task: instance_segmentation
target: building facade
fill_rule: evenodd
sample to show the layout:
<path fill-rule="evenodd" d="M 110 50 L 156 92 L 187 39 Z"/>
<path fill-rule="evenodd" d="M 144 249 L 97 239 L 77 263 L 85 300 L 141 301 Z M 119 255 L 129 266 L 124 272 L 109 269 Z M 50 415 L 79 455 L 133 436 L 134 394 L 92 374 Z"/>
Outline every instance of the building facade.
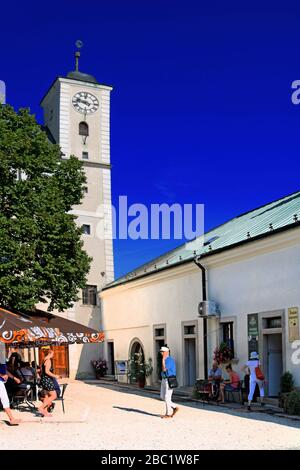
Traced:
<path fill-rule="evenodd" d="M 51 141 L 60 145 L 62 152 L 62 158 L 68 158 L 73 154 L 82 161 L 87 179 L 85 196 L 81 204 L 75 207 L 72 212 L 77 216 L 77 224 L 83 227 L 84 248 L 92 259 L 91 268 L 88 276 L 87 287 L 80 295 L 80 299 L 73 307 L 62 314 L 68 318 L 96 329 L 101 329 L 101 307 L 99 297 L 99 293 L 103 287 L 114 279 L 112 232 L 111 193 L 110 136 L 110 95 L 112 87 L 101 84 L 92 76 L 78 71 L 78 66 L 75 71 L 71 72 L 65 77 L 57 77 L 41 101 L 41 105 L 43 109 L 45 129 Z M 91 360 L 100 358 L 101 352 L 101 345 L 73 345 L 68 348 L 57 347 L 56 362 L 57 369 L 65 369 L 63 375 L 80 378 L 92 375 Z"/>
<path fill-rule="evenodd" d="M 180 386 L 192 386 L 197 378 L 204 378 L 211 363 L 215 348 L 225 341 L 233 349 L 234 355 L 232 362 L 242 379 L 243 375 L 241 369 L 253 350 L 258 351 L 267 378 L 266 391 L 269 396 L 278 396 L 281 374 L 288 370 L 294 375 L 296 385 L 300 386 L 300 362 L 299 319 L 300 297 L 299 281 L 300 277 L 300 226 L 298 218 L 300 211 L 300 191 L 242 215 L 205 234 L 204 238 L 181 247 L 147 264 L 110 284 L 101 293 L 103 305 L 103 326 L 106 337 L 105 351 L 107 360 L 125 361 L 136 349 L 138 343 L 143 349 L 145 357 L 153 359 L 154 367 L 151 382 L 158 382 L 157 353 L 162 343 L 167 343 L 176 359 Z M 207 300 L 214 300 L 219 305 L 219 314 L 199 317 L 198 305 L 204 298 L 204 289 Z M 118 379 L 127 380 L 125 374 Z"/>

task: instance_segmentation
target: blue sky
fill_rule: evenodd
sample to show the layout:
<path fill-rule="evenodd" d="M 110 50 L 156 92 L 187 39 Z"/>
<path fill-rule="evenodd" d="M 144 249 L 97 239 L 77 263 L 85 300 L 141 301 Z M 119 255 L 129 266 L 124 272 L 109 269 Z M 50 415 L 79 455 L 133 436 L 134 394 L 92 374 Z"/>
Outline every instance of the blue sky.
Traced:
<path fill-rule="evenodd" d="M 300 2 L 246 2 L 217 1 L 163 0 L 118 0 L 52 1 L 50 5 L 29 1 L 1 3 L 1 44 L 0 79 L 6 80 L 7 99 L 14 107 L 28 106 L 42 120 L 39 100 L 57 75 L 64 75 L 73 68 L 74 41 L 80 38 L 84 43 L 80 66 L 81 70 L 95 75 L 99 81 L 113 85 L 111 117 L 112 187 L 115 204 L 119 195 L 127 195 L 129 202 L 156 203 L 205 203 L 205 225 L 206 231 L 240 213 L 299 189 L 299 159 L 300 107 L 291 103 L 291 82 L 300 78 L 299 31 Z M 116 276 L 179 244 L 178 240 L 144 241 L 120 241 L 115 242 Z"/>

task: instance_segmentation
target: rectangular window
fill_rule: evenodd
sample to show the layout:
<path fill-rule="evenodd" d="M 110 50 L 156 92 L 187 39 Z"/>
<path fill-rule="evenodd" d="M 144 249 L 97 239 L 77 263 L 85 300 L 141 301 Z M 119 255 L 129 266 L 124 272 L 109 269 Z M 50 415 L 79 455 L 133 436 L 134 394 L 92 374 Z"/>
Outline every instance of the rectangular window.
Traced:
<path fill-rule="evenodd" d="M 184 335 L 194 335 L 195 333 L 195 325 L 185 325 L 184 328 Z"/>
<path fill-rule="evenodd" d="M 97 286 L 91 285 L 87 285 L 82 291 L 82 303 L 85 305 L 97 305 Z"/>
<path fill-rule="evenodd" d="M 227 345 L 232 351 L 234 356 L 234 322 L 225 322 L 227 323 L 222 323 L 222 341 L 227 344 Z"/>
<path fill-rule="evenodd" d="M 87 224 L 83 224 L 82 226 L 83 230 L 83 234 L 88 235 L 92 234 L 91 233 L 91 226 Z"/>
<path fill-rule="evenodd" d="M 89 155 L 88 152 L 84 151 L 82 153 L 82 159 L 88 160 L 89 159 Z"/>
<path fill-rule="evenodd" d="M 282 328 L 281 317 L 273 317 L 271 318 L 267 318 L 266 321 L 266 328 Z"/>
<path fill-rule="evenodd" d="M 155 337 L 164 337 L 164 328 L 156 328 L 155 331 Z"/>

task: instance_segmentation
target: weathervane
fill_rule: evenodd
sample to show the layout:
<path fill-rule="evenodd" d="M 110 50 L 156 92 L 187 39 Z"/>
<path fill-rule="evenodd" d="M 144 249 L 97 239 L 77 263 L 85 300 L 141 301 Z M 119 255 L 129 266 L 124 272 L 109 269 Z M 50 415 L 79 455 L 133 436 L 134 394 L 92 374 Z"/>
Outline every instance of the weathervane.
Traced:
<path fill-rule="evenodd" d="M 75 69 L 78 73 L 79 69 L 79 63 L 80 51 L 78 50 L 75 52 Z M 81 40 L 77 40 L 75 43 L 77 49 L 80 49 L 83 47 L 83 42 Z"/>

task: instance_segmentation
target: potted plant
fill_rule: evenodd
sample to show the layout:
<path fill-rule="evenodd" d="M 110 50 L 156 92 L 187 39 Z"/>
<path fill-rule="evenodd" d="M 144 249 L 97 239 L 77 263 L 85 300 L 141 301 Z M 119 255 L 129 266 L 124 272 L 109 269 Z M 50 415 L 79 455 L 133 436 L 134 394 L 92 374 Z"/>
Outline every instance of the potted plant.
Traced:
<path fill-rule="evenodd" d="M 222 342 L 219 347 L 215 349 L 213 358 L 218 364 L 222 364 L 224 365 L 230 362 L 233 358 L 233 352 L 231 348 L 224 342 Z"/>
<path fill-rule="evenodd" d="M 95 372 L 96 378 L 97 379 L 104 377 L 106 375 L 108 367 L 106 361 L 102 359 L 98 359 L 100 360 L 95 360 L 91 361 L 91 363 L 93 367 Z"/>
<path fill-rule="evenodd" d="M 148 361 L 145 360 L 142 352 L 134 354 L 128 361 L 129 365 L 129 374 L 131 382 L 137 382 L 140 388 L 145 388 L 146 378 L 151 375 L 153 371 L 152 360 L 150 357 Z"/>
<path fill-rule="evenodd" d="M 293 375 L 288 371 L 282 375 L 280 382 L 279 407 L 283 408 L 285 407 L 285 403 L 287 399 L 291 392 L 293 392 L 294 388 L 294 382 Z"/>

